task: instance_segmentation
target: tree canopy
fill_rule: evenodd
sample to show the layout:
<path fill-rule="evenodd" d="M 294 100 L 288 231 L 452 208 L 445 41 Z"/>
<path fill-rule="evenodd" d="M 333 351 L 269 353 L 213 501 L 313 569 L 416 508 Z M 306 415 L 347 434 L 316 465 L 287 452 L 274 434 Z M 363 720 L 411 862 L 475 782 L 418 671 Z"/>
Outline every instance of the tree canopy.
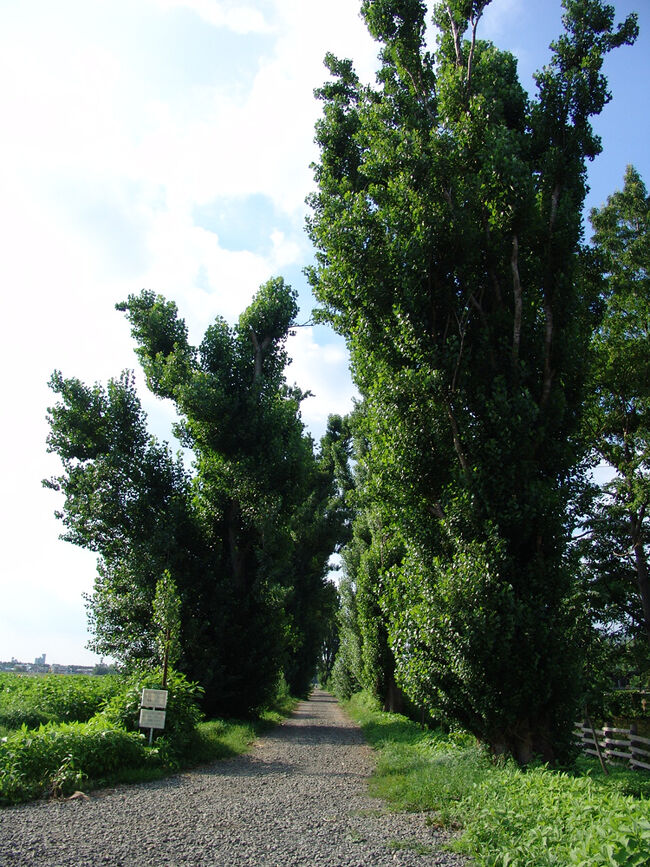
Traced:
<path fill-rule="evenodd" d="M 603 318 L 593 336 L 589 396 L 585 421 L 585 435 L 597 458 L 615 471 L 614 479 L 608 483 L 586 522 L 590 537 L 583 548 L 592 576 L 592 588 L 596 593 L 601 621 L 625 630 L 629 638 L 641 637 L 646 647 L 650 637 L 650 579 L 648 571 L 648 548 L 650 544 L 650 329 L 650 198 L 638 172 L 630 165 L 625 174 L 623 189 L 611 194 L 603 208 L 592 210 L 593 240 L 605 276 Z"/>
<path fill-rule="evenodd" d="M 165 574 L 176 586 L 180 600 L 180 667 L 204 686 L 207 711 L 235 716 L 259 708 L 270 696 L 282 671 L 294 692 L 304 694 L 314 673 L 334 605 L 326 577 L 328 558 L 339 542 L 344 522 L 334 479 L 329 441 L 335 434 L 326 435 L 321 453 L 316 453 L 300 419 L 301 391 L 285 383 L 286 339 L 297 314 L 296 293 L 279 278 L 264 284 L 234 327 L 217 317 L 198 348 L 189 344 L 187 329 L 174 304 L 147 290 L 117 306 L 127 314 L 149 388 L 159 397 L 172 399 L 180 416 L 175 432 L 195 457 L 192 472 L 149 434 L 131 374 L 93 388 L 55 372 L 50 383 L 60 401 L 49 410 L 49 448 L 61 457 L 64 474 L 48 483 L 66 494 L 61 517 L 67 529 L 66 539 L 100 553 L 98 576 L 88 606 L 95 650 L 128 662 L 154 657 L 156 635 L 151 614 L 157 583 Z"/>
<path fill-rule="evenodd" d="M 526 762 L 536 753 L 552 759 L 568 742 L 579 667 L 574 642 L 573 576 L 567 546 L 572 529 L 568 508 L 582 455 L 580 434 L 588 344 L 599 311 L 583 248 L 582 209 L 586 188 L 586 160 L 596 157 L 601 145 L 589 122 L 610 99 L 601 65 L 607 51 L 634 40 L 637 30 L 635 15 L 616 26 L 613 8 L 596 0 L 565 0 L 564 33 L 554 44 L 551 63 L 537 74 L 538 95 L 530 100 L 518 81 L 515 57 L 478 38 L 479 20 L 488 2 L 455 0 L 433 4 L 433 17 L 439 29 L 435 53 L 426 48 L 427 4 L 418 0 L 364 0 L 361 13 L 381 49 L 376 86 L 362 85 L 350 61 L 327 56 L 331 79 L 317 93 L 325 108 L 315 134 L 320 150 L 308 229 L 318 252 L 309 276 L 324 319 L 346 338 L 367 418 L 366 486 L 381 524 L 381 538 L 402 553 L 397 561 L 379 565 L 373 581 L 395 659 L 397 680 L 416 702 L 449 714 L 500 752 L 507 751 Z"/>

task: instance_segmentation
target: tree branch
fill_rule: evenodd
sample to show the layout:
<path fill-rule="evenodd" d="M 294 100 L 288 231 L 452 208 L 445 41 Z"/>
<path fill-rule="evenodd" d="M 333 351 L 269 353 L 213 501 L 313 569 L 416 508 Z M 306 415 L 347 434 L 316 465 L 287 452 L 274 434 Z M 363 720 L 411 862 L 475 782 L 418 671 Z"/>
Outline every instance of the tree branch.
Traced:
<path fill-rule="evenodd" d="M 250 333 L 255 352 L 254 367 L 254 374 L 253 383 L 257 382 L 261 377 L 262 373 L 262 364 L 265 351 L 267 350 L 272 340 L 270 336 L 264 337 L 261 343 L 260 343 L 254 329 L 250 325 Z"/>
<path fill-rule="evenodd" d="M 460 42 L 460 34 L 457 27 L 449 4 L 446 4 L 446 9 L 450 22 L 454 43 L 457 65 L 462 66 L 463 65 L 461 45 Z"/>
<path fill-rule="evenodd" d="M 463 472 L 469 477 L 469 466 L 462 447 L 459 429 L 450 403 L 449 399 L 445 399 L 445 406 L 451 427 L 453 443 Z"/>
<path fill-rule="evenodd" d="M 472 26 L 472 34 L 471 45 L 468 59 L 467 70 L 467 87 L 468 99 L 469 99 L 471 83 L 473 59 L 475 50 L 477 27 L 483 11 L 485 4 L 483 4 L 478 8 L 476 18 L 469 18 Z"/>

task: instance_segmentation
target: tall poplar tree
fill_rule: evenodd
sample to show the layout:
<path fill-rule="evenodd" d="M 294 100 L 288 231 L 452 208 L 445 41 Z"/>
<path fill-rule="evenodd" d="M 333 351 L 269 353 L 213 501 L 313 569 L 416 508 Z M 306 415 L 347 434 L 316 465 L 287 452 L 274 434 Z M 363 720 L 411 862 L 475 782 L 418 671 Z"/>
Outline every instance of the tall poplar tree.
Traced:
<path fill-rule="evenodd" d="M 243 715 L 259 708 L 273 695 L 281 671 L 286 674 L 294 691 L 305 692 L 319 660 L 321 644 L 334 614 L 332 592 L 326 580 L 329 556 L 338 543 L 343 523 L 328 457 L 314 454 L 312 439 L 305 433 L 299 412 L 303 394 L 285 381 L 286 341 L 297 312 L 296 294 L 280 277 L 264 284 L 234 327 L 217 317 L 198 347 L 189 343 L 187 329 L 174 304 L 147 290 L 117 306 L 127 314 L 148 385 L 156 396 L 172 399 L 180 415 L 176 433 L 195 456 L 192 474 L 149 434 L 131 374 L 93 388 L 55 372 L 50 384 L 60 400 L 49 410 L 49 449 L 62 457 L 63 473 L 46 483 L 66 495 L 61 516 L 68 540 L 101 555 L 94 591 L 88 601 L 93 649 L 129 664 L 155 658 L 156 629 L 151 614 L 157 583 L 163 573 L 175 583 L 180 601 L 180 669 L 205 687 L 205 709 L 209 714 Z"/>
<path fill-rule="evenodd" d="M 615 27 L 613 8 L 597 0 L 564 0 L 564 34 L 553 44 L 552 62 L 537 75 L 538 96 L 530 101 L 519 83 L 514 56 L 477 37 L 486 0 L 450 0 L 433 4 L 433 20 L 439 29 L 435 54 L 426 47 L 427 4 L 421 0 L 363 0 L 362 15 L 382 51 L 376 87 L 361 84 L 349 60 L 326 57 L 332 79 L 317 92 L 325 111 L 315 133 L 320 149 L 309 227 L 318 257 L 309 276 L 324 317 L 348 340 L 355 380 L 364 398 L 371 432 L 367 460 L 370 486 L 385 513 L 384 526 L 404 547 L 404 556 L 377 579 L 400 683 L 414 701 L 453 716 L 498 752 L 509 752 L 525 763 L 538 753 L 551 760 L 568 745 L 579 667 L 573 645 L 572 575 L 566 552 L 570 530 L 566 512 L 578 461 L 586 350 L 595 319 L 589 285 L 581 277 L 582 209 L 586 188 L 585 162 L 598 154 L 601 145 L 589 122 L 610 99 L 601 65 L 608 50 L 635 40 L 636 16 Z"/>
<path fill-rule="evenodd" d="M 650 234 L 650 199 L 640 174 L 631 166 L 627 167 L 623 188 L 610 196 L 603 208 L 591 210 L 591 219 L 594 229 L 593 244 L 601 257 L 606 276 L 604 317 L 593 338 L 588 411 L 585 424 L 586 434 L 599 459 L 607 463 L 616 473 L 588 522 L 592 533 L 587 555 L 603 601 L 612 605 L 612 614 L 634 634 L 645 633 L 646 643 L 650 638 Z"/>

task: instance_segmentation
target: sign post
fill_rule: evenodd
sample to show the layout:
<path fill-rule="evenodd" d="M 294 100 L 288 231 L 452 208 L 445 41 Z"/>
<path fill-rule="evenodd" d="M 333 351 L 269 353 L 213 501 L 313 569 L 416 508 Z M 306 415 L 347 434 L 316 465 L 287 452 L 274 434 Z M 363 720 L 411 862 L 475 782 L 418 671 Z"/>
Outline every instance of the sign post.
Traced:
<path fill-rule="evenodd" d="M 140 728 L 149 728 L 149 745 L 152 745 L 153 729 L 164 729 L 165 725 L 168 691 L 143 688 L 141 698 L 141 704 L 139 722 Z"/>

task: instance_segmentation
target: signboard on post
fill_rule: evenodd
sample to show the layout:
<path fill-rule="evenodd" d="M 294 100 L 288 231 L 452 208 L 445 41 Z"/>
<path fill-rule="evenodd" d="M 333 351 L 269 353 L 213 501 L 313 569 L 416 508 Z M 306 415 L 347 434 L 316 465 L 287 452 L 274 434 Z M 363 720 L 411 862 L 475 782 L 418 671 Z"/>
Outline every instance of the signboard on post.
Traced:
<path fill-rule="evenodd" d="M 154 710 L 141 708 L 139 722 L 139 726 L 143 728 L 156 729 L 164 729 L 165 723 L 166 711 L 162 710 Z"/>
<path fill-rule="evenodd" d="M 142 692 L 139 722 L 140 728 L 149 728 L 149 743 L 152 744 L 153 729 L 165 729 L 166 711 L 168 694 L 168 690 L 160 690 L 143 688 Z"/>
<path fill-rule="evenodd" d="M 148 708 L 165 709 L 167 705 L 168 691 L 164 690 L 151 689 L 143 688 L 141 699 L 141 707 Z"/>

